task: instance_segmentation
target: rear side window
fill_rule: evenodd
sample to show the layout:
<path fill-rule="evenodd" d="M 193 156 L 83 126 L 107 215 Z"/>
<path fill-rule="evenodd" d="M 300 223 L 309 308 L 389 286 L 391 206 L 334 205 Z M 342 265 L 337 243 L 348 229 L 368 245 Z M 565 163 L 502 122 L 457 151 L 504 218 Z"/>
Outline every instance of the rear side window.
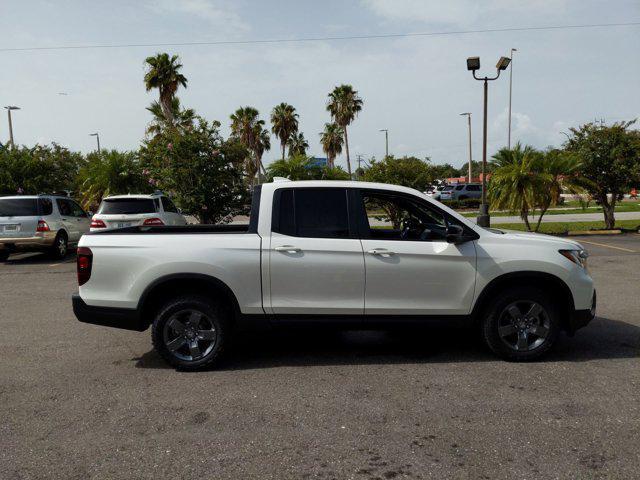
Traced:
<path fill-rule="evenodd" d="M 277 215 L 274 219 L 273 231 L 292 236 L 319 238 L 349 238 L 349 223 L 347 193 L 345 189 L 334 188 L 330 189 L 320 188 L 309 188 L 307 189 L 282 189 L 276 197 L 277 209 Z"/>
<path fill-rule="evenodd" d="M 172 201 L 167 197 L 161 197 L 161 201 L 165 212 L 179 213 L 176 207 Z"/>
<path fill-rule="evenodd" d="M 481 186 L 479 185 L 468 185 L 467 190 L 470 191 L 481 191 Z"/>
<path fill-rule="evenodd" d="M 2 199 L 0 197 L 0 217 L 19 216 L 38 216 L 38 204 L 36 198 L 24 198 Z"/>
<path fill-rule="evenodd" d="M 53 205 L 51 199 L 47 198 L 39 198 L 38 200 L 40 211 L 40 215 L 47 216 L 47 215 L 51 215 L 53 211 Z"/>
<path fill-rule="evenodd" d="M 454 188 L 459 191 L 464 189 L 466 187 L 463 185 L 459 185 Z"/>
<path fill-rule="evenodd" d="M 113 199 L 107 199 L 102 202 L 98 211 L 99 214 L 129 214 L 156 213 L 156 208 L 153 199 L 139 198 L 117 198 Z"/>

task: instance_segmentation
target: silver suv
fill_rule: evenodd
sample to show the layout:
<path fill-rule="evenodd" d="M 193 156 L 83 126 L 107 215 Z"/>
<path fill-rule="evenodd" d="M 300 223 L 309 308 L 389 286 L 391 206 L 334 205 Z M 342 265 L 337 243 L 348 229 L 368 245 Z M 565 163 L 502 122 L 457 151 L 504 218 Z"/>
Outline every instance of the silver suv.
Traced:
<path fill-rule="evenodd" d="M 468 183 L 464 183 L 451 186 L 441 194 L 439 200 L 455 200 L 480 199 L 482 196 L 482 184 Z"/>
<path fill-rule="evenodd" d="M 44 251 L 49 253 L 55 258 L 64 258 L 67 253 L 69 246 L 75 246 L 83 234 L 89 231 L 91 218 L 73 199 L 67 197 L 54 195 L 23 195 L 0 197 L 0 261 L 5 261 L 13 251 Z"/>

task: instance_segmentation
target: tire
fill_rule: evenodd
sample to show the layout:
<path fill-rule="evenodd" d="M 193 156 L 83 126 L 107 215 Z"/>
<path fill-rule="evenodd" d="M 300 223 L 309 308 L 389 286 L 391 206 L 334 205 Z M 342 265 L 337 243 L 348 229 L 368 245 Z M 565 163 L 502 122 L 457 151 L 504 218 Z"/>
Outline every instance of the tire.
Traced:
<path fill-rule="evenodd" d="M 50 256 L 55 259 L 64 259 L 68 252 L 68 239 L 67 235 L 63 232 L 59 232 L 56 236 L 53 245 L 50 247 L 49 252 Z"/>
<path fill-rule="evenodd" d="M 10 253 L 11 252 L 4 251 L 0 251 L 0 262 L 3 262 L 8 260 Z"/>
<path fill-rule="evenodd" d="M 556 341 L 560 330 L 560 322 L 559 311 L 554 305 L 549 296 L 539 289 L 528 287 L 515 287 L 507 290 L 492 302 L 487 308 L 485 317 L 482 322 L 482 336 L 487 346 L 497 355 L 507 360 L 516 361 L 527 361 L 539 358 L 551 349 Z"/>
<path fill-rule="evenodd" d="M 157 311 L 152 326 L 152 339 L 154 347 L 163 359 L 179 370 L 190 371 L 200 370 L 214 366 L 221 357 L 230 339 L 231 333 L 231 327 L 230 314 L 224 306 L 198 295 L 182 295 L 170 300 Z"/>

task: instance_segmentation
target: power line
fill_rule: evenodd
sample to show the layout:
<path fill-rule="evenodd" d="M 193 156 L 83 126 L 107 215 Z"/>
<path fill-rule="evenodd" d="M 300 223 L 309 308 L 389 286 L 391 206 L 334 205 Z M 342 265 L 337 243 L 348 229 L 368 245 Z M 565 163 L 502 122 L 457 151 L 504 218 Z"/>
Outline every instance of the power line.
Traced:
<path fill-rule="evenodd" d="M 245 40 L 230 40 L 191 42 L 108 44 L 94 44 L 38 47 L 22 47 L 0 48 L 0 52 L 35 51 L 69 50 L 76 49 L 98 49 L 121 48 L 156 47 L 206 46 L 242 45 L 261 44 L 296 43 L 326 41 L 338 41 L 419 37 L 459 35 L 486 33 L 557 30 L 610 27 L 639 26 L 640 22 L 628 22 L 624 23 L 581 24 L 569 25 L 558 25 L 531 27 L 516 27 L 488 29 L 430 32 L 398 33 L 364 35 L 292 38 Z"/>

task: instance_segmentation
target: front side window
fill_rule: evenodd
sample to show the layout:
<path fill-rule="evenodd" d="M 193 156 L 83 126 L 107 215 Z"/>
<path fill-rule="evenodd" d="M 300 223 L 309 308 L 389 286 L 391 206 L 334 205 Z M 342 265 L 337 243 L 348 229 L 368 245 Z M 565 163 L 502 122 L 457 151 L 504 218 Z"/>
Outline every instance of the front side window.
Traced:
<path fill-rule="evenodd" d="M 349 222 L 347 193 L 345 189 L 335 188 L 301 188 L 297 189 L 280 189 L 276 196 L 276 205 L 277 213 L 274 219 L 273 231 L 292 236 L 319 238 L 349 238 Z"/>
<path fill-rule="evenodd" d="M 72 215 L 72 211 L 71 207 L 70 202 L 64 199 L 56 199 L 56 202 L 60 215 L 65 216 L 70 216 Z"/>
<path fill-rule="evenodd" d="M 369 233 L 367 238 L 393 240 L 420 241 L 442 240 L 446 238 L 447 221 L 442 213 L 429 207 L 420 201 L 412 199 L 408 196 L 381 192 L 363 192 L 362 197 L 366 216 L 368 232 L 364 232 L 365 236 Z"/>
<path fill-rule="evenodd" d="M 85 217 L 87 216 L 83 209 L 76 202 L 72 201 L 68 201 L 70 205 L 71 211 L 71 215 L 75 217 Z"/>

